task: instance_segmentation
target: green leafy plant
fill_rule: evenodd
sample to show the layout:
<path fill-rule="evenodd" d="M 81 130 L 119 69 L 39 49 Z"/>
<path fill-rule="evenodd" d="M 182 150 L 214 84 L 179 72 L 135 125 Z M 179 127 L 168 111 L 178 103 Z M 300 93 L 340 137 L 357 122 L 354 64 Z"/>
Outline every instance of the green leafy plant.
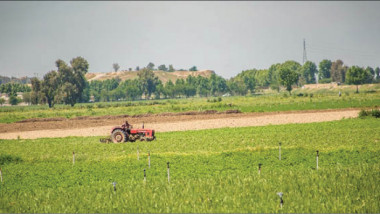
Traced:
<path fill-rule="evenodd" d="M 0 140 L 0 151 L 8 151 L 0 156 L 7 163 L 2 166 L 4 182 L 0 184 L 0 211 L 6 213 L 23 213 L 27 212 L 50 213 L 139 213 L 273 213 L 277 212 L 296 213 L 327 213 L 331 212 L 356 213 L 376 213 L 380 207 L 379 192 L 380 151 L 376 139 L 380 139 L 380 121 L 371 117 L 366 120 L 356 119 L 346 119 L 338 121 L 306 124 L 294 124 L 258 127 L 225 128 L 193 131 L 157 133 L 157 141 L 119 144 L 100 144 L 97 137 L 48 138 L 25 140 Z M 283 209 L 280 208 L 277 192 L 282 192 L 284 200 Z M 319 170 L 316 169 L 316 150 L 319 150 Z M 170 162 L 170 184 L 167 178 L 167 162 Z M 278 157 L 278 142 L 282 142 L 281 149 L 281 161 Z M 75 151 L 75 166 L 72 162 L 72 151 Z M 141 154 L 138 161 L 136 152 L 137 146 Z M 151 168 L 148 167 L 148 152 L 151 159 Z M 260 175 L 258 171 L 258 163 L 262 163 Z M 117 182 L 117 191 L 114 190 L 113 182 Z M 142 179 L 146 168 L 146 182 Z M 16 163 L 17 156 L 23 160 Z"/>

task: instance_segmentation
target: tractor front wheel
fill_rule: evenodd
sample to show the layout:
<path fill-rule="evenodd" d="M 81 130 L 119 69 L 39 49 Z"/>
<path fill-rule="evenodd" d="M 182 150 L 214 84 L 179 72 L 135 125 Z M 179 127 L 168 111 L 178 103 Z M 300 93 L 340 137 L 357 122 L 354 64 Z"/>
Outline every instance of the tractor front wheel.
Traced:
<path fill-rule="evenodd" d="M 127 137 L 125 132 L 124 131 L 120 129 L 117 129 L 113 131 L 111 135 L 111 138 L 114 143 L 126 142 L 127 141 Z"/>

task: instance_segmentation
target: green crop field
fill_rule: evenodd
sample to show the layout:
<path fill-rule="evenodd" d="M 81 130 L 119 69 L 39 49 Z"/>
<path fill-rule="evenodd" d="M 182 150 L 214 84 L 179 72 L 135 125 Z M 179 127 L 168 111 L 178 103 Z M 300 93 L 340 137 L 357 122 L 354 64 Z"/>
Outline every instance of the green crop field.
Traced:
<path fill-rule="evenodd" d="M 228 128 L 196 131 L 157 133 L 157 141 L 120 144 L 100 144 L 97 137 L 74 137 L 50 139 L 22 140 L 0 140 L 0 159 L 3 181 L 0 185 L 0 212 L 76 213 L 131 212 L 158 213 L 222 213 L 226 212 L 243 213 L 271 212 L 324 213 L 380 213 L 380 120 L 373 118 L 361 119 L 357 118 L 331 122 L 238 128 Z M 284 203 L 281 210 L 278 192 L 282 192 Z M 318 171 L 316 167 L 316 150 L 320 150 Z M 167 162 L 170 162 L 170 183 L 167 176 Z M 279 142 L 282 142 L 281 151 L 281 160 L 279 160 Z M 151 167 L 148 166 L 148 151 L 151 155 Z M 258 163 L 262 163 L 262 171 L 258 173 Z M 75 164 L 73 164 L 73 151 L 75 151 Z M 144 182 L 144 169 L 146 169 L 146 181 Z M 113 186 L 112 182 L 116 182 L 116 192 Z"/>
<path fill-rule="evenodd" d="M 165 100 L 151 100 L 127 102 L 99 103 L 78 104 L 73 107 L 65 105 L 57 105 L 50 110 L 47 105 L 43 106 L 22 106 L 0 107 L 0 123 L 9 123 L 32 118 L 46 118 L 57 117 L 72 118 L 82 116 L 125 115 L 123 114 L 135 115 L 151 113 L 152 114 L 168 112 L 175 112 L 198 111 L 212 110 L 223 111 L 237 109 L 243 112 L 270 112 L 281 111 L 304 110 L 312 110 L 348 108 L 371 108 L 380 106 L 380 85 L 378 84 L 371 87 L 363 86 L 360 94 L 353 93 L 351 89 L 342 90 L 342 96 L 338 97 L 338 91 L 324 89 L 316 90 L 296 89 L 291 97 L 286 93 L 265 94 L 256 96 L 238 97 L 224 97 L 218 102 L 217 98 L 212 97 L 208 98 L 173 99 Z"/>

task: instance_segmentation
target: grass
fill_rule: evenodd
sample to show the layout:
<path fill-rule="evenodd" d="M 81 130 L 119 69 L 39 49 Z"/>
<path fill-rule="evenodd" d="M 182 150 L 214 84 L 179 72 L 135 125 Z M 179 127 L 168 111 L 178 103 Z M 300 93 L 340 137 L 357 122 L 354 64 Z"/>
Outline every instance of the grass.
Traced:
<path fill-rule="evenodd" d="M 88 212 L 102 213 L 106 212 L 183 213 L 221 213 L 230 212 L 243 213 L 272 212 L 323 213 L 327 212 L 342 213 L 376 213 L 380 211 L 380 162 L 380 120 L 373 118 L 361 119 L 357 118 L 331 122 L 304 124 L 281 125 L 260 127 L 229 128 L 180 132 L 157 133 L 157 141 L 120 144 L 100 144 L 97 137 L 74 137 L 50 139 L 22 140 L 0 140 L 0 157 L 6 157 L 7 161 L 2 164 L 4 182 L 0 184 L 0 212 L 41 212 L 45 213 Z M 284 207 L 280 210 L 278 192 L 284 192 Z M 319 163 L 319 170 L 316 170 L 315 150 L 320 150 Z M 282 142 L 282 161 L 278 160 L 278 142 Z M 167 181 L 166 162 L 170 162 L 170 183 Z M 151 152 L 151 168 L 148 167 L 147 152 Z M 147 182 L 143 182 L 143 169 L 147 170 Z M 261 175 L 258 174 L 258 163 L 263 163 Z M 75 150 L 75 165 L 72 164 L 72 154 Z M 113 190 L 112 182 L 116 182 L 117 192 Z M 137 161 L 137 147 L 140 155 Z"/>
<path fill-rule="evenodd" d="M 45 118 L 58 117 L 71 118 L 83 116 L 125 115 L 123 114 L 134 115 L 151 113 L 152 114 L 170 112 L 203 111 L 208 110 L 227 111 L 225 110 L 237 109 L 243 112 L 272 112 L 279 111 L 332 109 L 349 108 L 372 108 L 380 106 L 380 91 L 376 85 L 370 88 L 364 88 L 360 94 L 352 93 L 351 89 L 343 90 L 341 98 L 338 96 L 338 92 L 322 90 L 306 90 L 296 89 L 291 97 L 286 93 L 239 97 L 223 97 L 221 102 L 207 102 L 208 98 L 171 99 L 167 100 L 143 101 L 85 104 L 78 104 L 73 107 L 62 105 L 57 105 L 51 109 L 46 106 L 26 106 L 0 107 L 0 123 L 9 123 L 32 118 Z"/>

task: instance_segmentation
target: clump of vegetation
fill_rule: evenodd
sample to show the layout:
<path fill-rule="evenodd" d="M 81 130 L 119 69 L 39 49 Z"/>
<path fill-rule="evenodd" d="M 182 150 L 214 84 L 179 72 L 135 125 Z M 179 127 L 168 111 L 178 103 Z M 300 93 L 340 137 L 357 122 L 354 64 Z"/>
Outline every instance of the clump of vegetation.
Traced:
<path fill-rule="evenodd" d="M 378 109 L 366 110 L 362 109 L 359 113 L 359 117 L 362 118 L 364 118 L 370 116 L 377 118 L 380 118 L 380 110 Z"/>
<path fill-rule="evenodd" d="M 380 118 L 380 110 L 378 109 L 373 109 L 372 112 L 372 116 L 376 118 Z"/>
<path fill-rule="evenodd" d="M 220 97 L 216 97 L 218 98 L 207 99 L 207 102 L 221 102 L 222 100 L 222 98 Z"/>
<path fill-rule="evenodd" d="M 16 156 L 14 156 L 6 154 L 0 154 L 0 166 L 5 164 L 13 162 L 13 163 L 17 163 L 22 161 L 22 159 L 20 157 Z"/>
<path fill-rule="evenodd" d="M 369 115 L 368 111 L 367 111 L 363 109 L 359 112 L 359 117 L 362 118 L 369 116 Z"/>
<path fill-rule="evenodd" d="M 21 101 L 21 99 L 16 96 L 10 96 L 9 99 L 9 103 L 12 105 L 16 105 L 20 103 Z"/>

